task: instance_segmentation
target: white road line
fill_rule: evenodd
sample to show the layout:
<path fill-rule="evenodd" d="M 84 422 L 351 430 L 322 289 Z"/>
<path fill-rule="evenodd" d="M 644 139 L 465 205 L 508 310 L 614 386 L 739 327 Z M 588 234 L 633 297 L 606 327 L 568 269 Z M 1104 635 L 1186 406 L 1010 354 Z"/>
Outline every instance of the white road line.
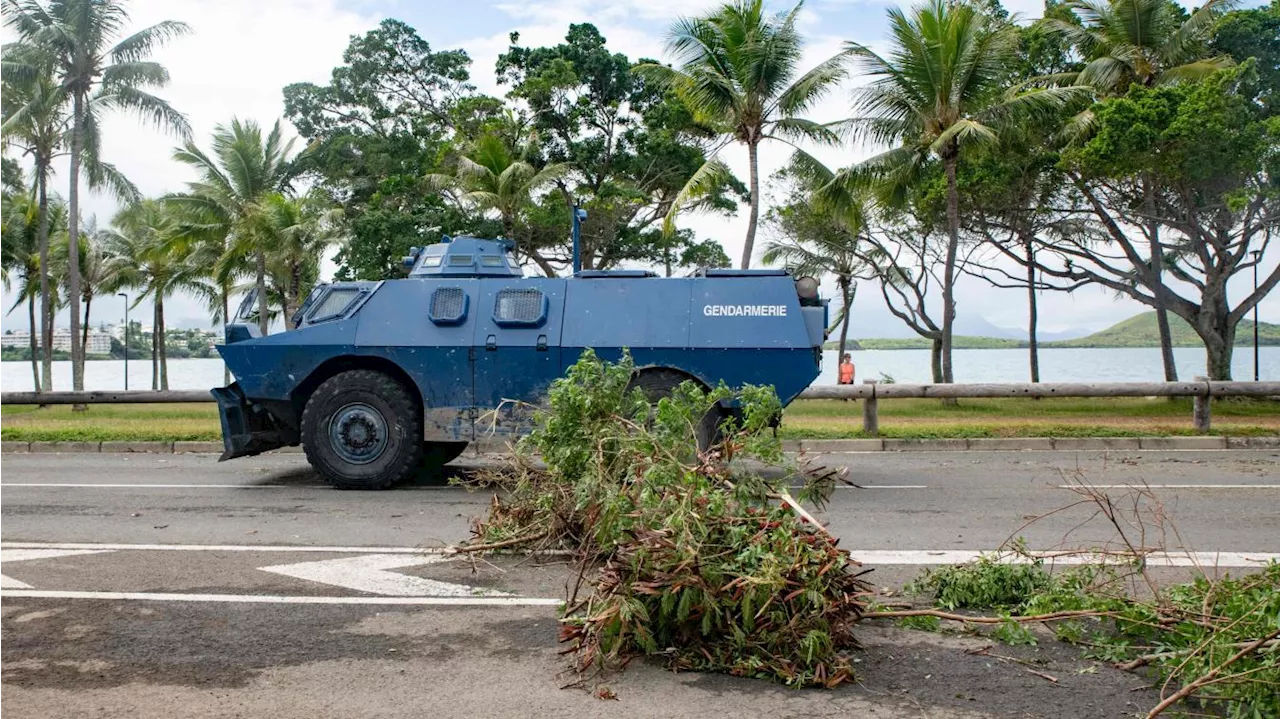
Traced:
<path fill-rule="evenodd" d="M 210 551 L 233 552 L 282 552 L 400 554 L 454 554 L 452 550 L 442 547 L 349 547 L 327 546 L 273 545 L 208 545 L 128 544 L 7 542 L 0 542 L 0 549 L 56 549 L 79 550 L 129 550 L 152 551 Z"/>
<path fill-rule="evenodd" d="M 1202 552 L 1153 553 L 1146 556 L 1147 565 L 1154 567 L 1224 567 L 1228 568 L 1259 567 L 1271 562 L 1280 562 L 1280 553 L 1260 552 Z M 850 549 L 852 557 L 866 565 L 929 565 L 965 563 L 973 560 L 982 554 L 994 553 L 969 550 L 864 550 Z M 1106 556 L 1074 555 L 1045 558 L 1046 563 L 1072 565 L 1107 561 Z M 1003 563 L 1025 563 L 1027 559 L 1014 556 L 1004 556 L 1000 558 Z"/>
<path fill-rule="evenodd" d="M 163 601 L 279 604 L 364 605 L 432 605 L 455 606 L 558 606 L 564 603 L 560 599 L 526 597 L 374 597 L 302 596 L 168 593 L 35 590 L 0 590 L 0 599 L 29 598 Z"/>
<path fill-rule="evenodd" d="M 1280 489 L 1280 484 L 1100 484 L 1094 485 L 1089 483 L 1088 487 L 1100 489 L 1131 489 L 1136 488 L 1169 489 Z M 1078 488 L 1082 485 L 1058 485 L 1058 488 Z"/>
<path fill-rule="evenodd" d="M 317 489 L 330 490 L 329 485 L 322 484 L 288 485 L 208 484 L 186 484 L 158 483 L 154 484 L 136 483 L 98 483 L 2 482 L 0 488 L 8 487 L 93 488 L 131 488 L 150 489 L 163 488 L 192 489 Z M 859 489 L 894 490 L 917 489 L 927 489 L 928 485 L 864 485 L 857 487 L 845 485 L 837 485 L 836 489 L 854 490 Z M 422 487 L 403 487 L 394 491 L 421 491 L 464 490 L 467 488 L 451 486 L 424 486 Z"/>
<path fill-rule="evenodd" d="M 454 550 L 443 547 L 367 547 L 268 545 L 196 545 L 0 542 L 0 550 L 22 549 L 176 551 L 269 552 L 296 553 L 399 554 L 452 555 Z M 1151 566 L 1192 566 L 1255 567 L 1273 561 L 1280 561 L 1280 552 L 1201 551 L 1190 553 L 1156 553 L 1148 556 Z M 894 565 L 952 564 L 970 561 L 982 554 L 993 554 L 992 550 L 861 550 L 854 548 L 851 556 L 865 564 Z M 1078 564 L 1097 560 L 1087 556 L 1068 556 L 1047 560 L 1062 564 Z M 564 551 L 549 550 L 538 553 L 551 556 L 566 556 Z"/>
<path fill-rule="evenodd" d="M 883 489 L 887 490 L 916 489 L 927 489 L 929 485 L 868 485 L 852 486 L 840 484 L 836 486 L 836 489 L 858 490 L 859 489 Z"/>
<path fill-rule="evenodd" d="M 235 484 L 150 484 L 140 483 L 134 484 L 106 483 L 24 483 L 4 482 L 0 484 L 0 488 L 7 487 L 53 487 L 76 488 L 216 488 L 239 489 L 287 489 L 328 488 L 327 485 L 257 485 Z"/>

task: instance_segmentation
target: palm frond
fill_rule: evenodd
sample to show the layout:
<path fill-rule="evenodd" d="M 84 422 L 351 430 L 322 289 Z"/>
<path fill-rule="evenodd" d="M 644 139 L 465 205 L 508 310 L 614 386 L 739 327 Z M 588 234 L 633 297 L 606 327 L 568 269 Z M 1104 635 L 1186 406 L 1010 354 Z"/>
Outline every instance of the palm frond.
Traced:
<path fill-rule="evenodd" d="M 840 83 L 848 77 L 848 53 L 841 53 L 824 61 L 805 73 L 779 95 L 777 105 L 780 111 L 787 116 L 793 116 L 810 110 L 814 104 Z"/>
<path fill-rule="evenodd" d="M 157 49 L 170 40 L 190 34 L 192 30 L 190 26 L 183 22 L 167 20 L 138 31 L 116 44 L 109 53 L 114 63 L 130 63 L 149 56 Z"/>
<path fill-rule="evenodd" d="M 727 165 L 716 156 L 710 158 L 691 175 L 674 199 L 663 223 L 663 232 L 669 235 L 675 232 L 675 220 L 682 209 L 696 200 L 714 193 L 716 189 L 730 182 L 732 174 Z"/>

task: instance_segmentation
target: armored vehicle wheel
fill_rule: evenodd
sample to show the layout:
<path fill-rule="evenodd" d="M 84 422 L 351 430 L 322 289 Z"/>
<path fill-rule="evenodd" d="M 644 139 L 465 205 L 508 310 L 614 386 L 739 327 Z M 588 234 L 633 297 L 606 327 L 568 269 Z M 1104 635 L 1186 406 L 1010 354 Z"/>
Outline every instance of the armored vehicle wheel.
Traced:
<path fill-rule="evenodd" d="M 423 463 L 427 468 L 434 469 L 440 468 L 459 457 L 468 446 L 468 442 L 423 442 Z"/>
<path fill-rule="evenodd" d="M 642 370 L 630 383 L 630 388 L 639 388 L 645 395 L 651 405 L 655 405 L 662 399 L 670 396 L 679 385 L 686 381 L 691 380 L 689 376 L 677 371 L 659 368 Z M 702 420 L 695 429 L 697 445 L 700 451 L 705 451 L 723 439 L 718 428 L 724 416 L 718 407 L 713 407 Z"/>
<path fill-rule="evenodd" d="M 302 445 L 309 462 L 330 484 L 339 489 L 386 489 L 412 475 L 423 458 L 422 425 L 415 398 L 408 389 L 386 374 L 369 370 L 350 370 L 328 379 L 315 390 L 304 407 L 301 426 Z"/>
<path fill-rule="evenodd" d="M 659 368 L 642 370 L 631 381 L 629 389 L 640 388 L 650 403 L 655 405 L 662 399 L 670 396 L 679 385 L 690 379 L 687 375 L 673 370 Z"/>

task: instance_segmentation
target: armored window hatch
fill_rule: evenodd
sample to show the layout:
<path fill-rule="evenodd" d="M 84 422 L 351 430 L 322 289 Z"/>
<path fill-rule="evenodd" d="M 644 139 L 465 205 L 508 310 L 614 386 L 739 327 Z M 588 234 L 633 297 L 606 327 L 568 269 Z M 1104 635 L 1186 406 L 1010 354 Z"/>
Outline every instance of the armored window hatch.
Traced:
<path fill-rule="evenodd" d="M 549 303 L 543 292 L 537 289 L 504 289 L 497 292 L 493 319 L 496 324 L 503 327 L 534 327 L 542 325 L 546 320 Z"/>
<path fill-rule="evenodd" d="M 333 288 L 322 298 L 316 304 L 307 317 L 310 324 L 338 318 L 343 316 L 363 292 L 357 288 Z"/>
<path fill-rule="evenodd" d="M 440 287 L 433 292 L 429 313 L 430 320 L 437 325 L 456 325 L 465 321 L 468 310 L 469 298 L 463 289 L 459 287 Z"/>

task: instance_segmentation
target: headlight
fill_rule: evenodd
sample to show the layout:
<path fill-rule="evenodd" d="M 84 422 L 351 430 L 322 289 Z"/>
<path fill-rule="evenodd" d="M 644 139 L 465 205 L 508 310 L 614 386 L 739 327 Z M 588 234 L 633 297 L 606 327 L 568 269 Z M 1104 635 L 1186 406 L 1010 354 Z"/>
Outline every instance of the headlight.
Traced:
<path fill-rule="evenodd" d="M 818 298 L 819 283 L 817 279 L 808 276 L 799 278 L 795 281 L 797 294 L 803 300 L 807 300 L 812 301 Z"/>

